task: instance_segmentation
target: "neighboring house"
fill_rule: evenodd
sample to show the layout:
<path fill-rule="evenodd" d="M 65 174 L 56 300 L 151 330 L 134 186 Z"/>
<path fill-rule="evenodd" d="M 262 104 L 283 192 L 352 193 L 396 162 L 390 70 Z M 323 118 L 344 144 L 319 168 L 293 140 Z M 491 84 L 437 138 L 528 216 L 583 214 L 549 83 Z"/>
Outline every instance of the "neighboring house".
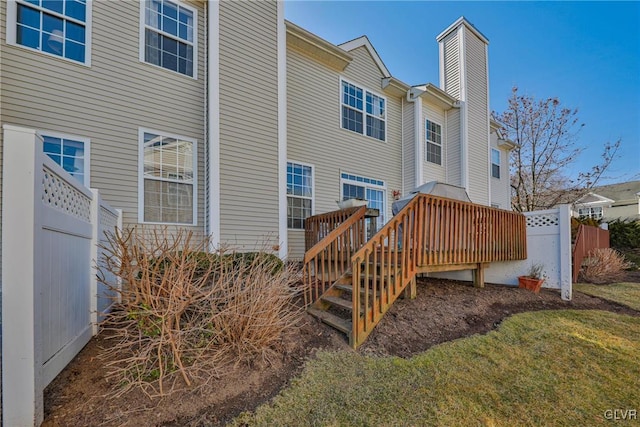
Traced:
<path fill-rule="evenodd" d="M 582 218 L 590 218 L 598 220 L 603 219 L 608 220 L 621 219 L 640 220 L 640 181 L 632 181 L 627 182 L 596 187 L 573 204 L 573 215 Z"/>
<path fill-rule="evenodd" d="M 84 184 L 100 190 L 104 199 L 123 211 L 125 227 L 137 224 L 178 226 L 212 238 L 214 246 L 229 245 L 242 251 L 273 246 L 281 257 L 301 257 L 304 250 L 304 220 L 307 216 L 337 209 L 336 200 L 364 197 L 372 208 L 379 208 L 383 223 L 390 218 L 392 200 L 426 182 L 436 180 L 464 187 L 474 202 L 510 210 L 508 180 L 510 143 L 501 138 L 497 124 L 489 121 L 488 64 L 488 40 L 462 17 L 436 37 L 440 47 L 440 83 L 411 86 L 393 77 L 365 35 L 337 46 L 285 20 L 283 2 L 182 1 L 168 0 L 110 2 L 77 0 L 55 2 L 12 0 L 0 3 L 0 20 L 7 25 L 0 38 L 0 122 L 37 130 L 44 138 L 44 151 Z"/>

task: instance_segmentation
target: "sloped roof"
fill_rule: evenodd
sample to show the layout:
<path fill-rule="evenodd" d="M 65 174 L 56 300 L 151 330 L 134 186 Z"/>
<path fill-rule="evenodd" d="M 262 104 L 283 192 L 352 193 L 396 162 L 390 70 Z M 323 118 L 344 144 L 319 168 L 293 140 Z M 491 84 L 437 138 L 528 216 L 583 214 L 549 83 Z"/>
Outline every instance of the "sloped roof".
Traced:
<path fill-rule="evenodd" d="M 614 206 L 622 204 L 637 203 L 640 192 L 640 181 L 628 181 L 630 182 L 619 183 L 596 187 L 593 188 L 591 192 L 604 197 L 614 200 Z"/>

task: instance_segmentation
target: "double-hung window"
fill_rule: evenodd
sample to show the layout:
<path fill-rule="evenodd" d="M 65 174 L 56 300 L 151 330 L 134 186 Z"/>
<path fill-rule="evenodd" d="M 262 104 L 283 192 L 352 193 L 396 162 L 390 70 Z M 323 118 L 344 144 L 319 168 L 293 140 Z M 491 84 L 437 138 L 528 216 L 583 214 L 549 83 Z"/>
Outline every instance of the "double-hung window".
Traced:
<path fill-rule="evenodd" d="M 196 225 L 196 181 L 196 142 L 192 139 L 141 129 L 140 134 L 140 154 L 141 170 L 139 195 L 140 199 L 139 216 L 139 222 L 183 224 Z"/>
<path fill-rule="evenodd" d="M 426 156 L 426 161 L 439 165 L 442 165 L 442 129 L 441 125 L 426 119 L 425 133 L 426 141 L 426 148 L 425 152 Z"/>
<path fill-rule="evenodd" d="M 313 193 L 313 170 L 312 166 L 293 162 L 287 162 L 287 207 L 288 205 L 287 216 L 288 228 L 293 229 L 304 229 L 304 222 L 306 218 L 312 215 Z"/>
<path fill-rule="evenodd" d="M 90 29 L 91 0 L 12 0 L 7 3 L 8 28 L 7 43 L 18 45 L 77 62 L 89 65 Z"/>
<path fill-rule="evenodd" d="M 599 220 L 603 218 L 603 208 L 601 207 L 589 207 L 585 208 L 580 208 L 579 211 L 579 217 L 582 219 L 590 219 Z"/>
<path fill-rule="evenodd" d="M 386 188 L 385 183 L 380 180 L 345 173 L 341 173 L 341 187 L 342 200 L 357 199 L 366 200 L 368 208 L 379 209 L 379 215 L 377 222 L 379 229 L 385 222 L 385 210 Z"/>
<path fill-rule="evenodd" d="M 140 4 L 143 9 L 144 22 L 141 26 L 141 60 L 145 62 L 189 76 L 196 78 L 197 38 L 197 10 L 184 4 L 168 0 L 146 0 Z"/>
<path fill-rule="evenodd" d="M 386 99 L 369 91 L 348 82 L 342 80 L 342 94 L 341 98 L 342 102 L 342 127 L 346 129 L 384 141 L 386 138 Z"/>
<path fill-rule="evenodd" d="M 42 135 L 44 141 L 43 150 L 52 160 L 63 168 L 68 173 L 73 176 L 85 186 L 89 187 L 89 140 L 85 138 L 71 137 L 59 134 L 43 132 Z"/>
<path fill-rule="evenodd" d="M 501 175 L 500 173 L 501 161 L 500 151 L 492 148 L 491 151 L 491 173 L 493 178 L 495 178 L 500 179 Z"/>

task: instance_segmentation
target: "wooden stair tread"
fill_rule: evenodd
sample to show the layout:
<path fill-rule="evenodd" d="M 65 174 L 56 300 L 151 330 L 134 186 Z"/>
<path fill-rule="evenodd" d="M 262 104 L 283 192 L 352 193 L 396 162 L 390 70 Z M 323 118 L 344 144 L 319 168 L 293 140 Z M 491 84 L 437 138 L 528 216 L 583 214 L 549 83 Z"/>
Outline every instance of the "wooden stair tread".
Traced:
<path fill-rule="evenodd" d="M 352 309 L 352 302 L 348 300 L 339 297 L 331 296 L 322 296 L 321 299 L 333 305 L 341 308 L 347 310 L 351 311 Z"/>
<path fill-rule="evenodd" d="M 352 323 L 350 320 L 346 320 L 326 311 L 321 310 L 311 307 L 307 308 L 307 312 L 321 320 L 321 321 L 350 336 L 352 331 Z"/>

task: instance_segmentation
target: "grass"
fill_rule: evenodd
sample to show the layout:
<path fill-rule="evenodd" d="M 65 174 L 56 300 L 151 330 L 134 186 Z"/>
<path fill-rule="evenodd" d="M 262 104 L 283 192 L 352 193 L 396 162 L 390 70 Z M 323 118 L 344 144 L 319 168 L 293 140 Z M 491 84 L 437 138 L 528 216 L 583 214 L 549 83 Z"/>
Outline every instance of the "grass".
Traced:
<path fill-rule="evenodd" d="M 410 359 L 365 357 L 352 352 L 324 352 L 308 363 L 302 375 L 269 404 L 261 406 L 253 413 L 242 413 L 231 425 L 282 426 L 421 426 L 484 425 L 488 426 L 541 425 L 611 425 L 604 415 L 607 409 L 640 409 L 640 365 L 637 358 L 640 353 L 640 318 L 599 311 L 542 311 L 519 314 L 507 319 L 496 331 L 443 344 Z"/>
<path fill-rule="evenodd" d="M 640 283 L 617 283 L 610 285 L 576 284 L 574 285 L 573 289 L 586 294 L 599 297 L 619 303 L 640 311 Z"/>

